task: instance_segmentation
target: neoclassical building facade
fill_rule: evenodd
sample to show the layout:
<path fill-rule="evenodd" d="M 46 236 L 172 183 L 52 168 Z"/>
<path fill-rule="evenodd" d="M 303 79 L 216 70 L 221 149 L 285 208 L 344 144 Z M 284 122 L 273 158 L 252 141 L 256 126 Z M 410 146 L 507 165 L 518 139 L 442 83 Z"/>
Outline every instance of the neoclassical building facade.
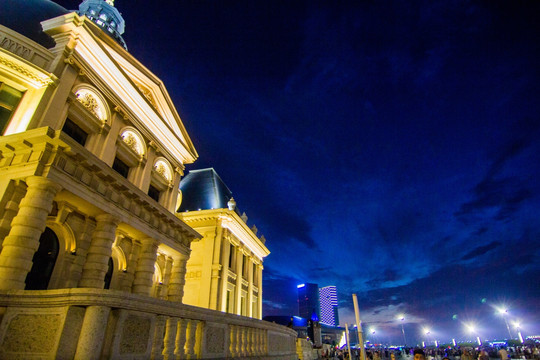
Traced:
<path fill-rule="evenodd" d="M 136 359 L 231 358 L 258 357 L 290 359 L 294 357 L 294 334 L 278 326 L 184 304 L 186 270 L 192 243 L 204 237 L 175 214 L 179 203 L 179 186 L 185 165 L 194 162 L 198 155 L 162 82 L 126 50 L 122 35 L 124 22 L 111 0 L 84 0 L 78 12 L 70 12 L 47 0 L 10 1 L 0 19 L 0 359 Z"/>
<path fill-rule="evenodd" d="M 187 264 L 184 302 L 188 304 L 240 315 L 261 319 L 262 315 L 262 282 L 263 260 L 269 253 L 263 236 L 258 237 L 256 227 L 248 227 L 246 214 L 240 215 L 231 192 L 213 168 L 190 171 L 188 175 L 182 179 L 180 186 L 182 200 L 176 215 L 202 235 L 202 240 L 191 243 L 191 255 Z"/>

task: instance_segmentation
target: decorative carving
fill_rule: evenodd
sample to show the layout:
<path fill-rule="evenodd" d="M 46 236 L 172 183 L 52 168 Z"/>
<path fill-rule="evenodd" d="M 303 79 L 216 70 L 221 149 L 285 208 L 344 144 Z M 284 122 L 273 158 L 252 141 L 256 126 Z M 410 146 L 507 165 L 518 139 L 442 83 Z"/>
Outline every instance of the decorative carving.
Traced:
<path fill-rule="evenodd" d="M 142 155 L 138 145 L 138 141 L 135 136 L 131 133 L 125 133 L 123 136 L 123 140 L 128 146 L 130 148 L 139 155 Z"/>
<path fill-rule="evenodd" d="M 94 115 L 98 118 L 100 118 L 99 104 L 95 97 L 90 93 L 88 92 L 83 92 L 85 93 L 78 92 L 76 95 L 78 101 L 88 110 Z"/>
<path fill-rule="evenodd" d="M 34 73 L 10 60 L 1 56 L 0 57 L 0 64 L 10 68 L 15 71 L 19 73 L 33 81 L 34 83 L 40 87 L 44 87 L 50 85 L 54 85 L 55 83 L 51 78 L 41 75 Z"/>
<path fill-rule="evenodd" d="M 159 174 L 169 181 L 171 180 L 171 177 L 170 172 L 166 165 L 165 165 L 163 161 L 158 161 L 154 166 L 154 170 Z"/>
<path fill-rule="evenodd" d="M 151 91 L 142 85 L 138 83 L 135 83 L 138 88 L 145 97 L 151 104 L 154 108 L 154 109 L 158 110 L 157 104 L 154 99 L 152 95 Z"/>

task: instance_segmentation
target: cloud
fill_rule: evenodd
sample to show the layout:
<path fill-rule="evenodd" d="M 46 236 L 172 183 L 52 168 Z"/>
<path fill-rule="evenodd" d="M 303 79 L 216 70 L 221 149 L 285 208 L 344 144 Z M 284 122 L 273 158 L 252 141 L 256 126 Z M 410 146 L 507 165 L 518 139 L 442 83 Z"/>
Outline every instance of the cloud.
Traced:
<path fill-rule="evenodd" d="M 475 185 L 472 191 L 472 199 L 463 203 L 455 214 L 457 218 L 465 222 L 474 221 L 480 217 L 489 218 L 499 221 L 507 221 L 530 199 L 534 197 L 536 193 L 531 189 L 536 187 L 534 179 L 516 175 L 532 170 L 528 168 L 538 160 L 534 154 L 537 150 L 536 136 L 540 127 L 540 122 L 524 120 L 516 123 L 514 134 L 510 134 L 510 139 L 492 154 L 493 159 L 483 179 Z"/>
<path fill-rule="evenodd" d="M 498 241 L 494 241 L 484 246 L 480 246 L 474 249 L 465 255 L 460 259 L 464 260 L 469 260 L 482 256 L 498 247 L 503 244 Z"/>

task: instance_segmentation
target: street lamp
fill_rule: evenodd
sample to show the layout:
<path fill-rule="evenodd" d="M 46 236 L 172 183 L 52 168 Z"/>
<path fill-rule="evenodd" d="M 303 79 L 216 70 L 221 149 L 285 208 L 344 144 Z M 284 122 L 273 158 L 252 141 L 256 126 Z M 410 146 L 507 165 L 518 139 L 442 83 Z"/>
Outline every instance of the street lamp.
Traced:
<path fill-rule="evenodd" d="M 479 347 L 480 346 L 482 345 L 482 343 L 479 336 L 477 334 L 476 326 L 472 323 L 468 323 L 470 324 L 465 324 L 466 327 L 468 332 L 474 336 L 475 334 L 476 336 Z"/>
<path fill-rule="evenodd" d="M 430 329 L 429 328 L 425 328 L 423 329 L 425 336 L 426 334 L 427 343 L 429 344 L 430 342 L 429 337 L 430 333 Z"/>
<path fill-rule="evenodd" d="M 509 338 L 512 339 L 512 335 L 511 334 L 509 325 L 507 320 L 508 310 L 505 308 L 498 308 L 499 315 L 500 314 L 501 314 L 504 320 L 509 334 Z"/>
<path fill-rule="evenodd" d="M 516 321 L 512 324 L 515 326 L 518 336 L 519 339 L 522 344 L 523 344 L 524 341 L 522 335 L 520 331 L 520 325 L 521 325 L 519 321 Z"/>
<path fill-rule="evenodd" d="M 404 346 L 406 346 L 406 339 L 404 329 L 404 322 L 405 318 L 403 314 L 400 314 L 398 317 L 398 318 L 401 322 L 401 327 L 404 340 Z"/>
<path fill-rule="evenodd" d="M 372 335 L 373 345 L 376 346 L 375 336 L 376 330 L 374 327 L 370 327 L 369 331 Z"/>

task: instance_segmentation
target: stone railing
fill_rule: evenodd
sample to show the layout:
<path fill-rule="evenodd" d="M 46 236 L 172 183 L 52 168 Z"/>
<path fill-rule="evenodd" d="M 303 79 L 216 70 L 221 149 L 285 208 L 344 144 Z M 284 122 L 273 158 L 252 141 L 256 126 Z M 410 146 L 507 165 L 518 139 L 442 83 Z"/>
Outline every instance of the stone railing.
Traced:
<path fill-rule="evenodd" d="M 123 292 L 111 290 L 79 288 L 39 291 L 27 291 L 19 290 L 0 293 L 0 359 L 218 359 L 296 359 L 296 332 L 286 327 L 263 321 Z"/>

